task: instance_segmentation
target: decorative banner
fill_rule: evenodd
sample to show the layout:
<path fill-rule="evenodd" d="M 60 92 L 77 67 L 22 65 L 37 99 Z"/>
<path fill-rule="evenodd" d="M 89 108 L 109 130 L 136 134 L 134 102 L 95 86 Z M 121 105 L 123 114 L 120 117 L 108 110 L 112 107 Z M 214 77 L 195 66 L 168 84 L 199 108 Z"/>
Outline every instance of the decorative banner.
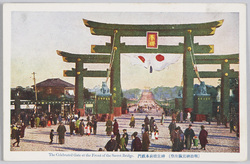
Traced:
<path fill-rule="evenodd" d="M 147 34 L 147 43 L 146 48 L 149 49 L 158 49 L 158 32 L 154 32 L 148 31 Z"/>
<path fill-rule="evenodd" d="M 160 71 L 164 69 L 170 65 L 175 63 L 181 58 L 182 54 L 139 54 L 141 55 L 135 54 L 125 54 L 123 55 L 129 58 L 132 65 L 141 65 L 147 69 L 150 69 L 150 73 L 154 72 L 153 71 L 153 70 L 158 71 Z"/>

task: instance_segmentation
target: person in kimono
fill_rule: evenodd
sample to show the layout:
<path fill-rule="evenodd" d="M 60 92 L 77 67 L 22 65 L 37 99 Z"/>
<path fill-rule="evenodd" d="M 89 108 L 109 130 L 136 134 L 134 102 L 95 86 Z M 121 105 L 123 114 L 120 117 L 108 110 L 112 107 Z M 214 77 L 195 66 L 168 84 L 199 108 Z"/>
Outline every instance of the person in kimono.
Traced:
<path fill-rule="evenodd" d="M 180 136 L 179 129 L 177 128 L 174 129 L 176 130 L 172 131 L 171 136 L 172 146 L 172 150 L 173 152 L 180 151 L 179 149 L 180 147 L 180 143 L 181 137 Z"/>
<path fill-rule="evenodd" d="M 115 136 L 118 132 L 118 129 L 119 127 L 116 119 L 114 120 L 113 129 L 113 133 Z"/>
<path fill-rule="evenodd" d="M 115 151 L 116 147 L 117 147 L 117 143 L 115 139 L 115 135 L 111 135 L 111 139 L 109 140 L 105 146 L 105 149 L 108 151 Z"/>
<path fill-rule="evenodd" d="M 140 138 L 138 137 L 137 136 L 138 133 L 136 132 L 133 133 L 134 140 L 132 144 L 132 151 L 142 151 L 142 144 Z"/>
<path fill-rule="evenodd" d="M 148 131 L 145 131 L 142 136 L 142 151 L 148 151 L 150 143 Z"/>
<path fill-rule="evenodd" d="M 123 134 L 121 139 L 120 140 L 120 151 L 127 151 L 126 146 L 126 142 L 125 144 L 126 141 L 125 136 L 126 138 L 126 134 Z"/>
<path fill-rule="evenodd" d="M 206 131 L 204 126 L 202 124 L 201 129 L 201 130 L 199 134 L 199 138 L 201 146 L 201 150 L 202 149 L 206 150 L 206 147 L 205 149 L 207 142 L 208 144 L 207 135 L 208 137 L 208 132 Z"/>

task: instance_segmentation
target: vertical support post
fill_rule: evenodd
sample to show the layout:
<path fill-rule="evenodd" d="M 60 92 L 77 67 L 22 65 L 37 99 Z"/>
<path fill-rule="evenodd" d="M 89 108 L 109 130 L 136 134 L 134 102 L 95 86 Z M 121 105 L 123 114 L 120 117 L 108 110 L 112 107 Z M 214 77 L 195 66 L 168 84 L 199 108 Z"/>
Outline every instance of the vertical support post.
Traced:
<path fill-rule="evenodd" d="M 76 62 L 76 67 L 75 71 L 76 69 L 75 85 L 75 107 L 76 111 L 74 112 L 76 112 L 80 111 L 80 115 L 83 116 L 85 113 L 83 105 L 84 105 L 84 101 L 83 88 L 83 62 L 79 57 Z"/>
<path fill-rule="evenodd" d="M 230 67 L 227 59 L 224 59 L 226 60 L 222 63 L 221 67 L 222 71 L 221 84 L 221 112 L 220 110 L 221 114 L 221 119 L 222 121 L 226 118 L 224 117 L 228 118 L 229 114 L 229 105 L 230 89 L 229 72 Z"/>
<path fill-rule="evenodd" d="M 110 90 L 112 94 L 113 104 L 114 115 L 116 116 L 120 116 L 122 112 L 121 106 L 122 102 L 122 93 L 120 79 L 120 35 L 118 30 L 114 30 L 115 36 L 113 40 L 111 36 L 111 44 L 113 45 L 114 42 L 114 46 L 113 48 L 115 52 L 114 53 L 113 63 L 112 65 L 110 77 Z"/>
<path fill-rule="evenodd" d="M 21 104 L 19 92 L 18 90 L 15 96 L 15 120 L 16 122 L 19 121 L 20 117 L 21 109 Z"/>
<path fill-rule="evenodd" d="M 189 37 L 192 32 L 191 30 L 187 30 L 186 34 L 184 37 L 184 47 L 183 66 L 183 108 L 187 113 L 187 111 L 191 112 L 193 108 L 193 74 L 194 76 L 193 70 L 194 72 L 191 58 L 192 48 L 193 40 L 193 36 Z"/>

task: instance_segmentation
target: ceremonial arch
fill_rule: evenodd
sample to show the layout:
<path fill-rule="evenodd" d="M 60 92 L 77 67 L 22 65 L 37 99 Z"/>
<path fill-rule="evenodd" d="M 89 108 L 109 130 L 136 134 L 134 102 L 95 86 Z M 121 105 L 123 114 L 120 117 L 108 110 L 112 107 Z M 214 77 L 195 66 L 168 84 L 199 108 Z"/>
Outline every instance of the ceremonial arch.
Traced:
<path fill-rule="evenodd" d="M 83 77 L 105 77 L 110 78 L 110 91 L 113 97 L 110 99 L 112 111 L 116 117 L 122 114 L 122 92 L 120 76 L 120 55 L 124 53 L 128 54 L 131 53 L 142 53 L 146 54 L 152 53 L 183 54 L 183 99 L 182 104 L 183 110 L 191 110 L 194 108 L 193 99 L 193 88 L 194 78 L 207 78 L 221 78 L 221 113 L 228 117 L 229 111 L 229 94 L 230 96 L 229 78 L 239 78 L 239 72 L 230 69 L 230 64 L 239 64 L 239 54 L 223 55 L 213 55 L 214 49 L 214 45 L 199 45 L 198 43 L 194 43 L 194 36 L 211 36 L 215 34 L 216 28 L 219 28 L 223 24 L 223 20 L 205 23 L 195 24 L 175 24 L 171 25 L 167 24 L 143 24 L 139 25 L 119 24 L 112 24 L 96 22 L 83 19 L 85 26 L 90 28 L 91 35 L 104 36 L 110 36 L 110 43 L 106 43 L 106 45 L 91 45 L 91 54 L 74 54 L 57 50 L 57 54 L 63 57 L 63 61 L 66 62 L 75 63 L 75 67 L 70 70 L 64 70 L 64 76 L 75 77 L 75 104 L 76 110 L 80 110 L 83 115 L 84 113 L 83 86 Z M 147 41 L 147 45 L 127 45 L 121 42 L 121 37 L 146 37 Z M 158 37 L 182 37 L 184 38 L 183 42 L 178 45 L 158 45 Z M 102 71 L 89 71 L 83 67 L 84 63 L 109 63 L 109 69 Z M 215 71 L 198 72 L 196 68 L 197 64 L 220 64 L 222 68 Z M 196 54 L 203 54 L 201 55 L 194 55 Z"/>

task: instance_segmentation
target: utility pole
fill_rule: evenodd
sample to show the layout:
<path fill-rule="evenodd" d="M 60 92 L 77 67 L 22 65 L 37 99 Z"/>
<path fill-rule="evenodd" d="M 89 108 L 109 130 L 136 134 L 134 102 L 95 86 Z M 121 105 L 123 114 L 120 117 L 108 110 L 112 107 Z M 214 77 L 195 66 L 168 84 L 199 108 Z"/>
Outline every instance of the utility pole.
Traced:
<path fill-rule="evenodd" d="M 35 96 L 37 102 L 37 90 L 36 85 L 35 72 L 31 73 L 33 74 L 33 77 L 35 89 Z"/>

